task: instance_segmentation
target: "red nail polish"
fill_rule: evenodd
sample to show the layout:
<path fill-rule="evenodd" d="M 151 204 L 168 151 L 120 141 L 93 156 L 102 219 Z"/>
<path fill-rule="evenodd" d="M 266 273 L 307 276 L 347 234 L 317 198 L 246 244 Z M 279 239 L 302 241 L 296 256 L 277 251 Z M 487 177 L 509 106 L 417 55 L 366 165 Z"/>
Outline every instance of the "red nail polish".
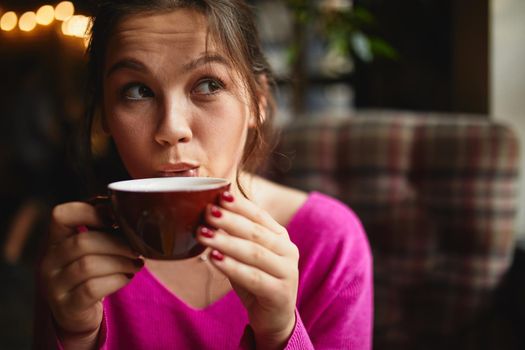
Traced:
<path fill-rule="evenodd" d="M 231 203 L 234 202 L 234 198 L 232 194 L 228 191 L 222 193 L 222 199 L 227 202 Z"/>
<path fill-rule="evenodd" d="M 224 259 L 224 255 L 223 254 L 216 250 L 212 250 L 211 255 L 212 258 L 218 261 L 222 261 Z"/>
<path fill-rule="evenodd" d="M 221 218 L 222 217 L 222 213 L 218 207 L 214 206 L 212 206 L 211 211 L 211 215 L 217 218 Z"/>
<path fill-rule="evenodd" d="M 83 226 L 78 226 L 76 227 L 77 233 L 81 233 L 88 232 L 89 230 L 87 226 L 81 225 Z"/>
<path fill-rule="evenodd" d="M 200 230 L 200 234 L 204 237 L 209 238 L 213 238 L 214 236 L 214 231 L 206 227 L 201 227 Z"/>

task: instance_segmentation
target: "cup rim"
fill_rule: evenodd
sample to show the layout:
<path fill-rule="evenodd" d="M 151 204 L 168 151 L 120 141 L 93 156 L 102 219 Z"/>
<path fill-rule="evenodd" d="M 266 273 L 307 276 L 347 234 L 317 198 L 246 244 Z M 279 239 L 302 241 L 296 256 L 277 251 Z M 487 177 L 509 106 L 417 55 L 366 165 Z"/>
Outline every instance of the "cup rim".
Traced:
<path fill-rule="evenodd" d="M 167 192 L 191 192 L 216 189 L 228 185 L 229 181 L 223 178 L 205 177 L 159 177 L 157 178 L 147 178 L 119 181 L 113 182 L 107 185 L 108 190 L 122 192 L 156 193 Z M 132 184 L 133 187 L 127 187 Z M 187 186 L 192 186 L 191 188 Z"/>

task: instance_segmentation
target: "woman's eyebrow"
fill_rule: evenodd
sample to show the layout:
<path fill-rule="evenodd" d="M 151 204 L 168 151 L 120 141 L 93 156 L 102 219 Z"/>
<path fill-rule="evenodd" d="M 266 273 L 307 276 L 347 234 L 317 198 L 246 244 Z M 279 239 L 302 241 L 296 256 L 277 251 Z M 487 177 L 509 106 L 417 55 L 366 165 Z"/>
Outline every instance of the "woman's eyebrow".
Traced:
<path fill-rule="evenodd" d="M 186 71 L 190 71 L 195 69 L 203 65 L 205 65 L 211 63 L 218 63 L 224 65 L 229 68 L 231 68 L 231 66 L 228 60 L 222 56 L 217 54 L 208 54 L 200 57 L 187 63 L 183 66 L 183 70 Z"/>
<path fill-rule="evenodd" d="M 201 66 L 212 63 L 218 63 L 223 65 L 229 68 L 231 68 L 229 61 L 222 56 L 213 54 L 215 55 L 205 55 L 191 61 L 185 64 L 181 69 L 186 72 L 191 71 Z M 134 59 L 126 58 L 121 60 L 120 60 L 111 66 L 106 75 L 106 78 L 113 74 L 116 71 L 123 69 L 128 69 L 137 71 L 142 72 L 148 72 L 148 68 L 141 62 Z"/>
<path fill-rule="evenodd" d="M 142 72 L 148 72 L 148 68 L 142 63 L 141 62 L 134 59 L 132 59 L 126 58 L 118 61 L 110 67 L 106 75 L 106 79 L 107 78 L 111 75 L 117 71 L 121 69 L 128 69 L 137 71 Z"/>

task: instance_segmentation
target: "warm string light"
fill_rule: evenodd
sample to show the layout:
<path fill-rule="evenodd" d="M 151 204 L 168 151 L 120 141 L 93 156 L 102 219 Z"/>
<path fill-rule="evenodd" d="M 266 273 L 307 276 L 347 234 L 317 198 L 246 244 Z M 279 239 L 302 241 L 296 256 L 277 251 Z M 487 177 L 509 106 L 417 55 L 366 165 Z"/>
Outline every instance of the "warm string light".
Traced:
<path fill-rule="evenodd" d="M 0 19 L 0 29 L 4 30 L 5 31 L 10 31 L 12 30 L 16 27 L 18 22 L 18 18 L 15 12 L 11 11 L 7 11 L 9 12 L 4 13 L 2 17 Z"/>
<path fill-rule="evenodd" d="M 67 1 L 64 1 L 60 3 L 55 7 L 55 18 L 60 21 L 64 21 L 68 19 L 70 17 L 74 15 L 74 6 L 71 2 Z"/>
<path fill-rule="evenodd" d="M 86 32 L 88 28 L 90 23 L 90 19 L 88 17 L 79 15 L 75 15 L 70 17 L 70 18 L 63 22 L 61 27 L 63 34 L 80 38 L 84 38 L 86 36 Z"/>
<path fill-rule="evenodd" d="M 54 21 L 55 17 L 55 9 L 50 5 L 45 5 L 41 7 L 40 7 L 36 13 L 36 17 L 38 25 L 48 25 L 52 23 Z"/>
<path fill-rule="evenodd" d="M 19 27 L 20 30 L 28 32 L 33 30 L 36 26 L 37 24 L 36 19 L 36 15 L 33 11 L 28 11 L 23 14 L 20 18 L 18 23 Z"/>
<path fill-rule="evenodd" d="M 26 32 L 30 32 L 39 26 L 45 26 L 49 25 L 55 21 L 61 21 L 61 32 L 65 35 L 84 39 L 85 44 L 89 39 L 87 34 L 90 24 L 90 18 L 82 15 L 75 15 L 75 9 L 73 3 L 69 1 L 62 1 L 54 7 L 50 5 L 41 6 L 36 12 L 28 11 L 18 17 L 16 13 L 12 11 L 5 12 L 0 18 L 0 30 L 7 31 L 12 31 L 18 26 L 19 30 Z"/>

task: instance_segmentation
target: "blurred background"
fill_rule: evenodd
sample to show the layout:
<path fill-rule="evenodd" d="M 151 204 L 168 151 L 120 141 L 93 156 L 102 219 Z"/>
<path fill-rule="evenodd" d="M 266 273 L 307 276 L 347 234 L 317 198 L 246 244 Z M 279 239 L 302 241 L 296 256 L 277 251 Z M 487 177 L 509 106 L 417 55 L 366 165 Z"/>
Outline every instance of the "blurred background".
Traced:
<path fill-rule="evenodd" d="M 525 46 L 521 44 L 525 29 L 525 2 L 521 0 L 324 0 L 315 1 L 296 0 L 253 1 L 265 51 L 277 77 L 278 125 L 282 126 L 299 119 L 318 119 L 328 115 L 345 118 L 353 111 L 368 108 L 470 114 L 478 118 L 494 118 L 512 127 L 523 140 L 525 101 Z M 45 232 L 50 209 L 57 203 L 81 198 L 86 194 L 72 160 L 74 143 L 77 138 L 84 107 L 86 29 L 89 25 L 90 4 L 86 1 L 61 2 L 0 0 L 0 206 L 0 349 L 26 349 L 31 347 L 34 284 L 32 276 L 41 238 Z M 525 208 L 519 205 L 515 229 L 518 242 L 525 236 Z M 100 141 L 100 153 L 104 153 L 105 142 Z"/>

